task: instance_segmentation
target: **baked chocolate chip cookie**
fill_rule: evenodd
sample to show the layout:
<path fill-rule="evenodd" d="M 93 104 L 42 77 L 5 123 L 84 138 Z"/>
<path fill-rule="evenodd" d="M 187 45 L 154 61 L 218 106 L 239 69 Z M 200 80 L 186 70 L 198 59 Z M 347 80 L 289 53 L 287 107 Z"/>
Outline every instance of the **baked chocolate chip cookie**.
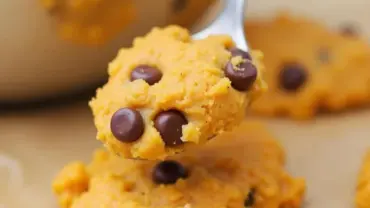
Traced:
<path fill-rule="evenodd" d="M 370 98 L 370 47 L 367 41 L 348 28 L 335 31 L 317 22 L 287 14 L 279 14 L 276 18 L 268 20 L 258 19 L 248 19 L 245 25 L 247 37 L 251 47 L 260 49 L 265 54 L 264 63 L 266 67 L 264 77 L 270 89 L 255 101 L 251 107 L 252 111 L 262 115 L 275 116 L 283 115 L 299 119 L 311 118 L 321 110 L 337 111 L 368 103 Z"/>

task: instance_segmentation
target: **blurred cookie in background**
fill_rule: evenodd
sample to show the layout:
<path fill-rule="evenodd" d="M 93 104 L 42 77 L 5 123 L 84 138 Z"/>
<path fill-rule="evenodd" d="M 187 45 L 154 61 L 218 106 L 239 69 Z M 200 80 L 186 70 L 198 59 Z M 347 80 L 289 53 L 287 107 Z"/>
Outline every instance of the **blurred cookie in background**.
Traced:
<path fill-rule="evenodd" d="M 265 55 L 265 78 L 269 88 L 268 92 L 263 95 L 252 104 L 252 111 L 258 114 L 269 116 L 286 116 L 297 119 L 306 119 L 315 116 L 320 110 L 337 111 L 368 103 L 370 99 L 370 47 L 367 41 L 361 37 L 356 28 L 348 25 L 335 31 L 319 23 L 305 18 L 293 16 L 288 13 L 280 13 L 273 19 L 248 19 L 245 24 L 246 35 L 251 47 L 260 49 Z"/>
<path fill-rule="evenodd" d="M 76 1 L 64 0 L 41 0 L 42 3 L 49 12 L 49 14 L 57 20 L 60 34 L 63 38 L 74 42 L 91 45 L 102 44 L 111 39 L 131 23 L 134 19 L 136 14 L 135 3 L 131 0 L 99 0 L 95 1 L 85 0 Z"/>

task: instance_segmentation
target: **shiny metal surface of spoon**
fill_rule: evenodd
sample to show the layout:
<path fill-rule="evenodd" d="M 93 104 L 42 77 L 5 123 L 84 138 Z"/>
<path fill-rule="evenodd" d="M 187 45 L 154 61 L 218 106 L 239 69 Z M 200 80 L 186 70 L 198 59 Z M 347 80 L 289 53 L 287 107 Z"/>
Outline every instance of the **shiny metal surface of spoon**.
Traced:
<path fill-rule="evenodd" d="M 225 34 L 230 35 L 233 39 L 237 47 L 245 51 L 248 51 L 248 47 L 244 32 L 244 15 L 246 4 L 246 0 L 224 0 L 223 10 L 217 18 L 213 22 L 200 32 L 193 34 L 193 39 L 200 39 L 205 38 L 210 35 L 221 34 Z"/>

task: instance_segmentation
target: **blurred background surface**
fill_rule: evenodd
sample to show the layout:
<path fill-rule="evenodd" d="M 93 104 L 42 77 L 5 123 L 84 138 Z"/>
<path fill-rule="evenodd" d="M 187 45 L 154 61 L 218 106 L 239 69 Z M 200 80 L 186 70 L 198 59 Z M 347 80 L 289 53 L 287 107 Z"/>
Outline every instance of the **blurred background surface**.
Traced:
<path fill-rule="evenodd" d="M 154 1 L 144 0 L 103 0 L 95 1 L 83 0 L 79 1 L 61 0 L 19 0 L 17 1 L 1 1 L 0 6 L 1 18 L 0 22 L 1 28 L 0 38 L 2 55 L 0 62 L 1 75 L 0 80 L 0 102 L 7 103 L 37 101 L 93 89 L 105 81 L 107 63 L 114 58 L 119 48 L 129 45 L 135 36 L 143 35 L 154 26 L 162 26 L 170 24 L 177 24 L 190 27 L 202 16 L 211 4 L 217 0 L 158 0 Z"/>

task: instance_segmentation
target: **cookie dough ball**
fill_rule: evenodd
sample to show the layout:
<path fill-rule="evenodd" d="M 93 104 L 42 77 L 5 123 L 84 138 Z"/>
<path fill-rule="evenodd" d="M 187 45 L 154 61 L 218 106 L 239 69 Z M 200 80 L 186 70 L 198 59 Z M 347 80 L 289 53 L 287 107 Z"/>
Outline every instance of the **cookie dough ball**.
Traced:
<path fill-rule="evenodd" d="M 347 28 L 343 32 L 336 31 L 316 21 L 286 13 L 279 13 L 276 17 L 269 19 L 248 19 L 245 25 L 249 43 L 253 47 L 262 50 L 265 56 L 264 61 L 266 69 L 264 78 L 269 86 L 269 90 L 261 96 L 252 104 L 250 109 L 257 114 L 268 116 L 285 116 L 297 119 L 309 119 L 315 117 L 319 112 L 326 111 L 336 112 L 345 110 L 355 106 L 367 105 L 370 101 L 370 48 L 367 40 Z"/>
<path fill-rule="evenodd" d="M 244 123 L 235 132 L 224 134 L 221 138 L 210 141 L 208 145 L 203 145 L 178 155 L 171 157 L 164 161 L 149 161 L 125 159 L 104 151 L 97 151 L 91 164 L 87 165 L 77 162 L 67 165 L 54 181 L 53 188 L 59 200 L 61 208 L 99 208 L 104 207 L 127 208 L 241 208 L 249 207 L 258 208 L 274 208 L 285 207 L 296 208 L 301 207 L 306 184 L 303 179 L 291 177 L 284 169 L 284 152 L 276 141 L 261 125 L 254 123 Z"/>
<path fill-rule="evenodd" d="M 170 26 L 163 29 L 155 28 L 144 37 L 139 37 L 135 39 L 131 48 L 124 48 L 120 50 L 118 55 L 109 65 L 109 81 L 98 91 L 96 96 L 90 103 L 98 132 L 97 138 L 102 141 L 109 150 L 123 157 L 132 158 L 155 159 L 162 159 L 195 144 L 203 143 L 216 135 L 231 129 L 243 120 L 247 107 L 256 96 L 266 88 L 260 74 L 262 53 L 255 51 L 248 53 L 237 49 L 229 36 L 212 36 L 202 40 L 192 40 L 187 30 L 176 26 Z"/>

